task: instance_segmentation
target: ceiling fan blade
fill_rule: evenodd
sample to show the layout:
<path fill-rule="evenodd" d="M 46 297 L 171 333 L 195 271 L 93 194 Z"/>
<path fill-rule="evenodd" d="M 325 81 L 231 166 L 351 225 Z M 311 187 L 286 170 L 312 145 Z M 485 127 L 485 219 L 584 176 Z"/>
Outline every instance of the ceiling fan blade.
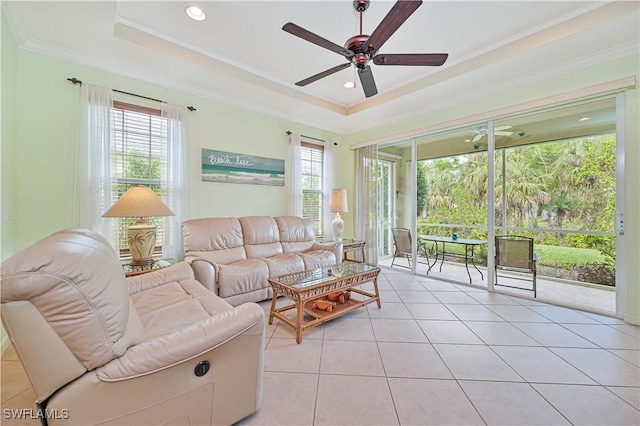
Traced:
<path fill-rule="evenodd" d="M 483 134 L 479 134 L 475 136 L 472 141 L 473 143 L 477 142 L 482 138 Z"/>
<path fill-rule="evenodd" d="M 352 51 L 344 47 L 340 46 L 313 33 L 295 24 L 289 22 L 282 27 L 284 31 L 331 51 L 340 54 L 349 59 L 356 55 Z"/>
<path fill-rule="evenodd" d="M 500 131 L 510 129 L 512 128 L 512 126 L 506 125 L 505 126 L 501 126 L 497 127 L 494 128 L 495 131 Z"/>
<path fill-rule="evenodd" d="M 298 82 L 294 85 L 301 86 L 305 86 L 311 83 L 328 76 L 351 66 L 351 63 L 346 63 L 334 67 L 317 74 L 313 76 Z"/>
<path fill-rule="evenodd" d="M 416 9 L 422 4 L 422 0 L 417 0 L 415 1 L 398 1 L 392 8 L 371 35 L 366 44 L 367 48 L 366 49 L 369 54 L 372 54 L 379 49 Z"/>
<path fill-rule="evenodd" d="M 379 65 L 393 65 L 416 66 L 442 66 L 448 57 L 448 54 L 443 53 L 441 54 L 381 54 L 374 57 L 373 60 L 374 64 Z"/>
<path fill-rule="evenodd" d="M 371 69 L 369 65 L 365 66 L 367 67 L 362 68 L 358 68 L 358 72 L 361 84 L 363 88 L 366 97 L 368 98 L 373 96 L 378 93 L 373 76 Z"/>
<path fill-rule="evenodd" d="M 510 136 L 514 133 L 513 132 L 503 131 L 498 131 L 494 132 L 495 135 L 504 136 Z"/>

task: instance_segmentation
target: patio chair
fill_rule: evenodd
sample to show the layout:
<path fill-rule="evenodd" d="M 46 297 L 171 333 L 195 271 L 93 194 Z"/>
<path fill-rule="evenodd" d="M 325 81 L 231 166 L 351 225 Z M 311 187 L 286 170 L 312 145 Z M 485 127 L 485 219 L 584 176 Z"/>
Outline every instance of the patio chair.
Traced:
<path fill-rule="evenodd" d="M 521 236 L 508 235 L 510 236 L 495 236 L 495 285 L 500 286 L 533 291 L 535 297 L 537 297 L 536 277 L 536 264 L 537 258 L 533 250 L 534 243 L 532 238 Z M 532 288 L 513 285 L 511 285 L 511 280 L 526 281 L 532 282 Z M 498 275 L 498 270 L 511 272 L 516 274 L 508 275 Z M 509 284 L 499 284 L 498 277 L 509 280 Z M 530 279 L 525 277 L 529 274 L 533 275 Z"/>
<path fill-rule="evenodd" d="M 408 268 L 412 268 L 411 267 L 412 246 L 413 248 L 411 233 L 409 229 L 403 228 L 392 228 L 395 250 L 392 261 L 391 267 L 393 267 L 397 257 L 405 257 L 409 264 Z M 417 262 L 420 263 L 428 263 L 428 254 L 426 242 L 418 241 L 417 248 L 417 255 L 426 258 L 426 262 Z M 400 264 L 396 266 L 407 268 L 408 267 Z"/>

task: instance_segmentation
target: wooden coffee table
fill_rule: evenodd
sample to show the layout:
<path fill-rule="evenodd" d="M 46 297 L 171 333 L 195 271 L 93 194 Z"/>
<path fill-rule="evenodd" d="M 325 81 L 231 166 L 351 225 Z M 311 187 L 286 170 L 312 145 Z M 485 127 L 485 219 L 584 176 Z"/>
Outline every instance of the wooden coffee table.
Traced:
<path fill-rule="evenodd" d="M 381 309 L 381 304 L 377 282 L 380 268 L 362 263 L 346 262 L 342 264 L 273 277 L 268 279 L 273 291 L 269 321 L 272 325 L 274 316 L 296 329 L 296 343 L 301 343 L 303 330 L 325 322 L 370 303 L 377 302 L 377 306 Z M 316 300 L 324 299 L 330 294 L 348 290 L 365 298 L 353 297 L 343 303 L 336 303 L 331 312 L 311 307 Z M 276 309 L 277 296 L 284 296 L 294 302 Z M 374 282 L 374 293 L 367 292 L 357 287 L 368 282 Z M 291 309 L 297 309 L 295 321 L 283 313 Z M 303 319 L 305 313 L 314 318 L 304 323 Z"/>

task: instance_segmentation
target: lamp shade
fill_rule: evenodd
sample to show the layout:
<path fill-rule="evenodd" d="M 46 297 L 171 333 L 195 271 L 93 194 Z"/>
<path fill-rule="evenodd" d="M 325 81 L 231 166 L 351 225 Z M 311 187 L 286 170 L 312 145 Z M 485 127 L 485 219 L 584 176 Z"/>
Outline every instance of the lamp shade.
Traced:
<path fill-rule="evenodd" d="M 153 191 L 149 186 L 133 186 L 110 208 L 103 214 L 103 217 L 145 217 L 168 216 L 173 216 L 174 214 Z"/>
<path fill-rule="evenodd" d="M 331 194 L 330 207 L 330 212 L 348 212 L 348 208 L 347 193 L 346 189 L 333 189 Z"/>

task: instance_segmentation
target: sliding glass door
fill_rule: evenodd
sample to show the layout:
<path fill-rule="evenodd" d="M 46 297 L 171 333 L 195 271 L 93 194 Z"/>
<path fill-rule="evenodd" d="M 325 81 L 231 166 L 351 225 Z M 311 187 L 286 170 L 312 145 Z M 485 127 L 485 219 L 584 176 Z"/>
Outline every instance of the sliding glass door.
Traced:
<path fill-rule="evenodd" d="M 542 113 L 514 118 L 496 123 L 496 128 L 503 128 L 512 133 L 507 141 L 496 138 L 495 221 L 497 235 L 518 235 L 533 238 L 539 279 L 538 298 L 615 314 L 615 299 L 617 260 L 615 222 L 617 185 L 616 172 L 617 149 L 615 99 L 611 98 L 555 109 Z M 506 291 L 522 294 L 521 290 L 507 289 Z"/>
<path fill-rule="evenodd" d="M 378 157 L 378 161 L 380 178 L 379 199 L 379 245 L 379 258 L 387 258 L 393 254 L 393 238 L 392 231 L 395 221 L 395 199 L 396 187 L 395 183 L 396 179 L 395 174 L 395 157 L 386 156 L 385 158 Z"/>
<path fill-rule="evenodd" d="M 400 227 L 410 230 L 414 246 L 411 256 L 399 260 L 395 249 L 388 243 L 381 244 L 380 253 L 390 253 L 394 267 L 409 267 L 414 273 L 462 284 L 487 287 L 492 290 L 533 297 L 531 290 L 497 286 L 494 267 L 495 235 L 517 235 L 533 239 L 537 273 L 538 299 L 611 314 L 621 305 L 622 282 L 618 279 L 624 267 L 620 250 L 624 236 L 622 227 L 623 143 L 616 122 L 624 103 L 622 94 L 603 98 L 433 133 L 415 139 L 379 146 L 379 153 L 394 156 L 394 168 L 381 161 L 383 188 L 396 187 L 381 195 L 381 236 L 389 241 L 389 228 Z M 417 250 L 418 246 L 427 248 L 424 253 Z"/>
<path fill-rule="evenodd" d="M 479 124 L 431 135 L 417 140 L 416 156 L 417 235 L 427 249 L 428 264 L 423 273 L 431 277 L 441 278 L 464 284 L 487 287 L 486 267 L 488 250 L 487 229 L 488 164 L 487 143 L 487 124 Z"/>

